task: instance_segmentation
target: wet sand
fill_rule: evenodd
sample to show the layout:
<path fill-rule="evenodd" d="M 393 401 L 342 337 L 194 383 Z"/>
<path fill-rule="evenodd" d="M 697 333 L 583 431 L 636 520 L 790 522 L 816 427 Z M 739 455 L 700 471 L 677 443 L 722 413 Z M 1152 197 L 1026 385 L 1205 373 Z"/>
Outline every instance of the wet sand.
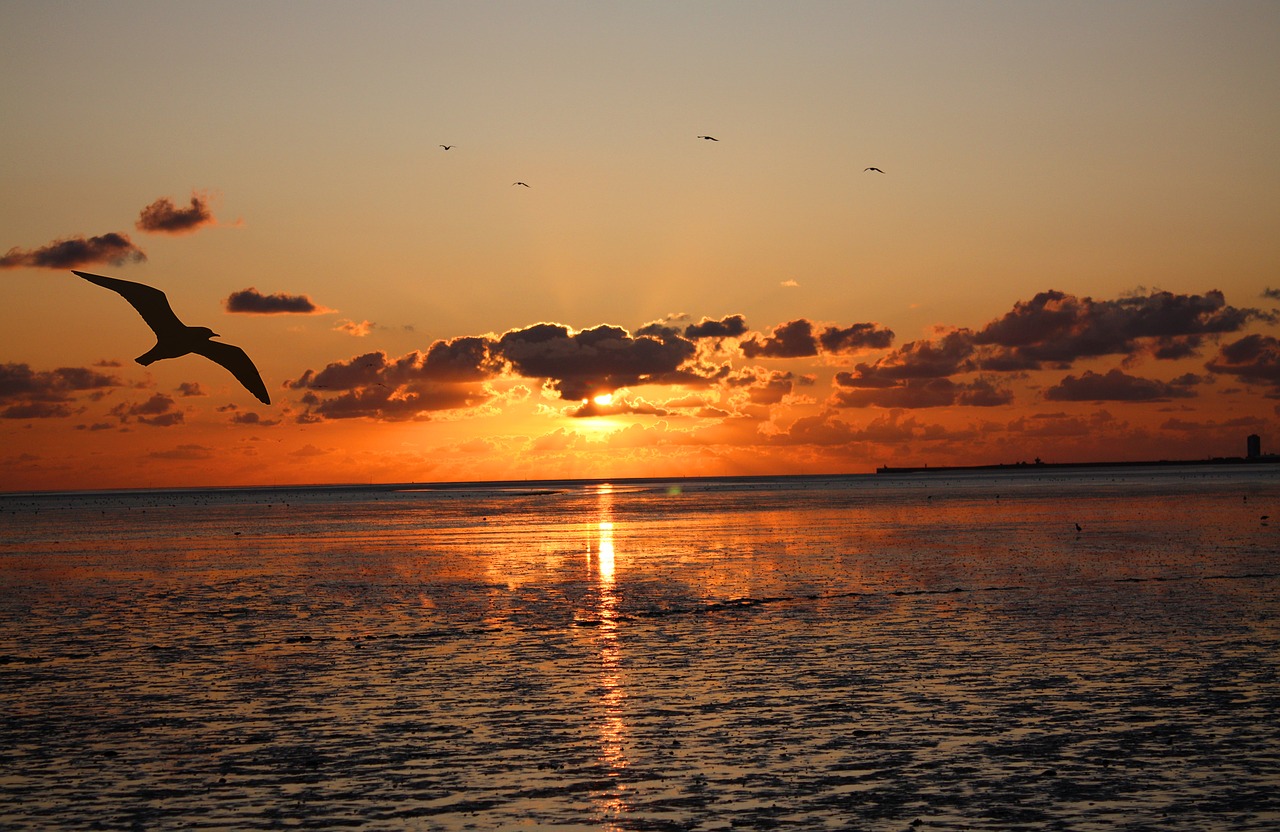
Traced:
<path fill-rule="evenodd" d="M 1280 484 L 1269 474 L 1212 473 L 1194 476 L 995 477 L 856 483 L 528 489 L 493 492 L 178 494 L 1 500 L 0 587 L 0 827 L 8 829 L 870 829 L 1264 830 L 1280 826 L 1280 562 Z"/>

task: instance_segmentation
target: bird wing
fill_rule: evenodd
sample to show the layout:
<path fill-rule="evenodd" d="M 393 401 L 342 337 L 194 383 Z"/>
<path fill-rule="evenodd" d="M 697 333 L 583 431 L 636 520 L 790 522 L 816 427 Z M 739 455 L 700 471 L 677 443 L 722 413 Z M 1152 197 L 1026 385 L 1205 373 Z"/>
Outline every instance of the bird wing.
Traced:
<path fill-rule="evenodd" d="M 72 270 L 74 274 L 90 282 L 116 292 L 132 305 L 151 329 L 160 337 L 166 334 L 183 331 L 185 327 L 173 311 L 164 292 L 158 289 L 139 283 Z"/>
<path fill-rule="evenodd" d="M 265 404 L 270 404 L 270 399 L 264 383 L 254 363 L 242 349 L 233 345 L 211 340 L 203 340 L 193 350 L 228 369 L 242 385 Z"/>

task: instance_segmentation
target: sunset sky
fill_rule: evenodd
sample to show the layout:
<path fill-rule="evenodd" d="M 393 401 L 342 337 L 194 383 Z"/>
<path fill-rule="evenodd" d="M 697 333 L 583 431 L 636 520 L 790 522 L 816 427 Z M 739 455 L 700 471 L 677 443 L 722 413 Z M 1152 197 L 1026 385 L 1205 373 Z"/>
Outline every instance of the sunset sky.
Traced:
<path fill-rule="evenodd" d="M 0 6 L 0 281 L 0 490 L 260 484 L 868 472 L 877 466 L 1238 456 L 1256 432 L 1266 452 L 1280 450 L 1280 10 L 1277 2 L 219 2 L 7 2 Z M 122 297 L 73 276 L 71 268 L 158 286 L 186 324 L 209 326 L 254 358 L 273 401 L 263 406 L 224 369 L 197 355 L 138 366 L 155 338 Z"/>

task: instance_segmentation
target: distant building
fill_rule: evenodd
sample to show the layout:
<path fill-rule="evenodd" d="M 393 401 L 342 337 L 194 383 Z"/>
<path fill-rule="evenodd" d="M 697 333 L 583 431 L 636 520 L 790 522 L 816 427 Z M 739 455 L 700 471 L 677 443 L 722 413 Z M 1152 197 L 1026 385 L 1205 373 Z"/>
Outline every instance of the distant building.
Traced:
<path fill-rule="evenodd" d="M 1252 459 L 1258 459 L 1261 455 L 1261 443 L 1260 436 L 1256 434 L 1252 434 L 1247 437 L 1247 458 Z"/>

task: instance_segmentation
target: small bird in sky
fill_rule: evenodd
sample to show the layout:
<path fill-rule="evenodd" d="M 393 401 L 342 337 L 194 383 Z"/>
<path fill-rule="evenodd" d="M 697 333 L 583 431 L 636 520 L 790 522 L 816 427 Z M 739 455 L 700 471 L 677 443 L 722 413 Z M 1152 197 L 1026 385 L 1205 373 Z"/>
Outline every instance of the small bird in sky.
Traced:
<path fill-rule="evenodd" d="M 883 173 L 885 172 L 877 167 L 868 167 L 864 169 L 864 172 L 870 171 L 873 172 Z"/>
<path fill-rule="evenodd" d="M 522 181 L 512 182 L 512 186 L 522 186 L 527 188 L 531 187 L 528 184 Z"/>
<path fill-rule="evenodd" d="M 237 346 L 210 340 L 218 335 L 208 328 L 186 326 L 173 312 L 164 292 L 148 285 L 73 270 L 74 274 L 90 282 L 116 292 L 132 305 L 156 335 L 157 343 L 148 351 L 134 360 L 145 367 L 158 360 L 178 357 L 192 353 L 200 354 L 229 370 L 241 384 L 264 404 L 270 404 L 268 392 L 255 365 L 245 352 Z"/>
<path fill-rule="evenodd" d="M 455 146 L 451 145 L 447 145 L 441 144 L 440 147 L 447 151 L 453 148 Z"/>
<path fill-rule="evenodd" d="M 712 136 L 706 135 L 701 135 L 696 138 L 712 141 L 719 141 L 718 139 Z"/>

